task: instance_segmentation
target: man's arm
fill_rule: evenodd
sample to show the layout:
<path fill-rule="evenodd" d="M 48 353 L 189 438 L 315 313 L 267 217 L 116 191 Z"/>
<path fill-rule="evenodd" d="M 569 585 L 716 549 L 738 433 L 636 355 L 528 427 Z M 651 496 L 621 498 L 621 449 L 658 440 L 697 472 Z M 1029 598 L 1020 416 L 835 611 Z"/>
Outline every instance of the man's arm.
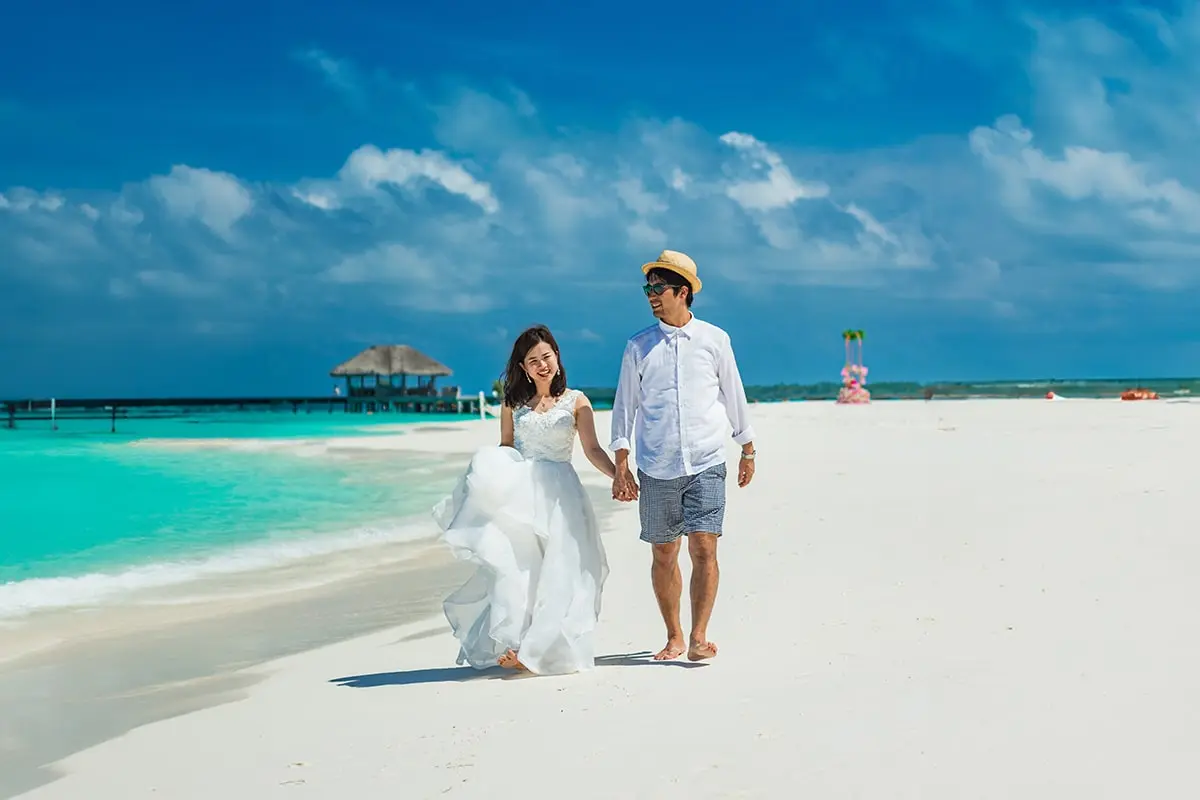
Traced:
<path fill-rule="evenodd" d="M 754 431 L 749 419 L 748 402 L 730 341 L 726 335 L 717 364 L 719 388 L 725 410 L 733 431 L 733 438 L 742 448 L 742 454 L 739 460 L 737 483 L 739 487 L 746 487 L 754 477 L 755 465 Z"/>
<path fill-rule="evenodd" d="M 635 350 L 632 340 L 626 346 L 623 356 L 615 394 L 612 413 L 610 449 L 614 455 L 616 476 L 614 480 L 613 495 L 615 499 L 624 500 L 635 499 L 637 490 L 628 463 L 638 410 L 639 396 L 639 378 Z"/>
<path fill-rule="evenodd" d="M 633 342 L 627 342 L 623 355 L 613 405 L 611 423 L 611 439 L 610 450 L 617 454 L 623 451 L 626 459 L 630 450 L 638 408 L 638 390 L 639 378 Z"/>
<path fill-rule="evenodd" d="M 741 446 L 744 454 L 753 453 L 754 431 L 750 421 L 748 403 L 730 340 L 726 337 L 717 361 L 718 381 L 722 402 L 732 428 L 734 441 Z"/>

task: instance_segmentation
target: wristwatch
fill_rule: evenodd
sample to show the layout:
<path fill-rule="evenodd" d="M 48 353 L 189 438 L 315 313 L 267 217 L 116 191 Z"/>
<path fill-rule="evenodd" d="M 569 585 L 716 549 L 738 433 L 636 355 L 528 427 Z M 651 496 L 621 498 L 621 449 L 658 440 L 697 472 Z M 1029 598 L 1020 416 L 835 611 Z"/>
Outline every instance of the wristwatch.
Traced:
<path fill-rule="evenodd" d="M 752 451 L 748 452 L 743 452 L 740 457 L 745 460 L 754 460 L 756 455 L 756 451 Z"/>

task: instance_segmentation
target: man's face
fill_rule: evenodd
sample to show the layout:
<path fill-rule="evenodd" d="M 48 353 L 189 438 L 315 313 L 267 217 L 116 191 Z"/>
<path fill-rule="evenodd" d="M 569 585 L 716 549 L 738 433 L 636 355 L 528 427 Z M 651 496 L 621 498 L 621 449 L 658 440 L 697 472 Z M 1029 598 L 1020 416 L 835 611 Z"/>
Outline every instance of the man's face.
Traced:
<path fill-rule="evenodd" d="M 686 310 L 686 298 L 685 291 L 677 287 L 672 287 L 667 284 L 658 276 L 648 276 L 645 289 L 652 312 L 659 319 L 677 318 L 681 312 Z"/>

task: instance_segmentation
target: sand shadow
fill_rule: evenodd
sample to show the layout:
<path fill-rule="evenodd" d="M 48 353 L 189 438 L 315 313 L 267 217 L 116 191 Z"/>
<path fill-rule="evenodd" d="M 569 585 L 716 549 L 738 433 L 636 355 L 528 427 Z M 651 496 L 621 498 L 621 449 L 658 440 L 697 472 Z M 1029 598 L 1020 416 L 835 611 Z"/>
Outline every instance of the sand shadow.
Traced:
<path fill-rule="evenodd" d="M 439 683 L 464 682 L 474 680 L 507 679 L 522 677 L 532 677 L 497 667 L 481 670 L 466 666 L 440 668 L 431 668 L 350 676 L 332 679 L 330 683 L 353 688 L 371 688 L 385 686 L 398 686 Z M 595 657 L 596 667 L 622 667 L 643 665 L 694 668 L 708 666 L 705 662 L 671 661 L 653 661 L 651 650 Z"/>
<path fill-rule="evenodd" d="M 655 666 L 670 666 L 689 669 L 708 666 L 707 662 L 692 662 L 684 660 L 677 660 L 657 661 L 653 659 L 654 652 L 649 651 L 640 651 L 630 653 L 606 655 L 596 657 L 595 662 L 598 667 L 617 666 L 621 667 L 646 665 Z"/>
<path fill-rule="evenodd" d="M 469 665 L 449 668 L 432 668 L 351 676 L 333 679 L 328 682 L 353 688 L 370 688 L 384 686 L 398 686 L 436 683 L 465 682 L 470 680 L 503 678 L 512 672 L 497 667 L 479 671 Z"/>

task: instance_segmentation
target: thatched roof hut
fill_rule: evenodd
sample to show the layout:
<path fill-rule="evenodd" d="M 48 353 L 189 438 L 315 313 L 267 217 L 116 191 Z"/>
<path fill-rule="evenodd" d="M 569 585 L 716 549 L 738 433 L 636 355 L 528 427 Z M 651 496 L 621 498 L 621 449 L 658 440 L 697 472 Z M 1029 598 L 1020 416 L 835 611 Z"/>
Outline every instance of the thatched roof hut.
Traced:
<path fill-rule="evenodd" d="M 450 368 L 407 345 L 376 345 L 365 350 L 349 360 L 335 367 L 330 373 L 331 377 L 346 377 L 348 394 L 352 397 L 372 396 L 377 397 L 388 397 L 398 395 L 432 395 L 436 393 L 434 384 L 437 377 L 449 376 L 453 374 Z M 416 377 L 416 387 L 408 387 L 408 376 Z"/>
<path fill-rule="evenodd" d="M 407 345 L 375 345 L 363 351 L 351 359 L 335 367 L 329 374 L 333 377 L 369 376 L 384 377 L 407 375 L 422 377 L 434 377 L 449 376 L 453 374 L 452 369 Z"/>

